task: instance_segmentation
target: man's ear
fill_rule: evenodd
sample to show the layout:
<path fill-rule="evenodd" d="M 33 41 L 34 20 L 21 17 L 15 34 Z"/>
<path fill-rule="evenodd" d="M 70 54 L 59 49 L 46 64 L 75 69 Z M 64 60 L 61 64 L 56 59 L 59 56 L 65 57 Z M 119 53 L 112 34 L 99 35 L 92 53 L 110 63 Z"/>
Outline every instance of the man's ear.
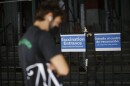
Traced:
<path fill-rule="evenodd" d="M 45 19 L 46 20 L 50 22 L 53 20 L 53 13 L 52 12 L 48 12 L 50 13 L 46 14 Z"/>

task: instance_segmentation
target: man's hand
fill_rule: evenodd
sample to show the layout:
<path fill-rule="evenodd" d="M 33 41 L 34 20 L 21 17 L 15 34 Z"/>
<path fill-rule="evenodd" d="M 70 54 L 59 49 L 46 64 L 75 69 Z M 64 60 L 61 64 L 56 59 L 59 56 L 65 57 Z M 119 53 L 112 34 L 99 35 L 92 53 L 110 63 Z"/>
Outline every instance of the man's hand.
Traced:
<path fill-rule="evenodd" d="M 55 71 L 55 68 L 52 64 L 48 63 L 47 62 L 47 67 L 53 71 Z"/>

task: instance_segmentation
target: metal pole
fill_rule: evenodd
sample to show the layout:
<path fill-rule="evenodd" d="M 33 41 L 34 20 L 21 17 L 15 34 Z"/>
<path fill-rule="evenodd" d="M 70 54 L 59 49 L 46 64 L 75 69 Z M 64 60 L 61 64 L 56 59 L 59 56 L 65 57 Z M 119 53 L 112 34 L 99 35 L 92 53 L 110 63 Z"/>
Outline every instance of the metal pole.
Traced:
<path fill-rule="evenodd" d="M 108 4 L 108 0 L 106 0 L 104 1 L 105 7 L 105 16 L 106 14 L 105 19 L 105 31 L 108 32 L 109 30 L 109 15 Z"/>
<path fill-rule="evenodd" d="M 103 55 L 103 86 L 107 85 L 106 84 L 106 80 L 105 82 L 106 78 L 106 63 L 105 65 L 106 59 L 106 52 L 104 52 Z M 104 56 L 104 54 L 105 54 L 105 55 Z"/>
<path fill-rule="evenodd" d="M 121 6 L 122 8 L 121 0 L 118 0 L 118 4 L 119 12 L 119 18 L 120 16 L 119 24 L 121 35 L 121 52 L 120 53 L 121 60 L 122 64 L 124 60 L 123 56 L 123 52 L 122 51 L 123 51 L 122 44 L 123 46 L 122 40 L 123 42 L 122 37 L 122 11 Z M 123 63 L 121 66 L 121 73 L 123 73 Z M 124 84 L 122 78 L 121 81 L 121 86 L 125 85 Z"/>
<path fill-rule="evenodd" d="M 18 19 L 18 41 L 21 37 L 20 37 L 20 34 L 21 34 L 22 25 L 21 25 L 21 16 L 22 16 L 22 12 L 21 11 L 22 10 L 22 7 L 21 7 L 21 2 L 17 2 L 17 8 L 18 10 L 17 10 L 17 19 Z M 16 83 L 17 78 L 16 78 L 16 66 L 17 66 L 15 62 L 15 56 L 14 56 L 14 63 L 15 65 L 14 65 L 15 71 L 14 72 L 15 72 L 14 78 L 15 77 L 15 86 L 16 86 L 17 83 Z M 14 54 L 15 54 L 15 50 L 14 50 Z M 14 48 L 15 48 L 15 45 L 14 45 Z M 12 41 L 15 42 L 15 41 Z M 15 39 L 15 38 L 14 38 Z M 14 43 L 15 44 L 15 43 Z"/>
<path fill-rule="evenodd" d="M 85 27 L 85 10 L 83 0 L 80 6 L 80 14 L 81 12 L 80 17 L 81 21 L 80 19 L 81 24 L 82 32 L 85 31 L 86 28 Z M 86 51 L 84 54 L 83 52 L 83 57 L 85 61 L 86 58 Z M 85 32 L 83 33 L 87 34 Z"/>
<path fill-rule="evenodd" d="M 68 12 L 69 8 L 69 5 L 68 4 L 69 0 L 63 0 L 65 5 L 65 11 L 67 15 L 66 19 L 67 19 L 68 22 L 69 20 L 69 10 Z"/>
<path fill-rule="evenodd" d="M 34 0 L 32 0 L 32 18 L 33 22 L 35 19 L 34 16 L 35 18 L 35 13 L 36 5 L 36 1 Z"/>
<path fill-rule="evenodd" d="M 18 15 L 17 13 L 18 23 L 18 41 L 20 39 L 21 29 L 21 3 L 19 1 L 17 4 L 18 8 L 18 13 L 17 11 Z"/>
<path fill-rule="evenodd" d="M 82 31 L 84 31 L 85 23 L 85 12 L 84 3 L 81 3 L 80 8 L 80 14 L 81 12 L 80 16 L 81 14 L 81 19 L 80 22 L 81 20 L 81 25 Z"/>
<path fill-rule="evenodd" d="M 72 73 L 71 69 L 72 71 L 71 67 L 72 69 L 71 64 L 71 60 L 72 56 L 71 58 L 71 53 L 69 53 L 69 60 L 70 70 L 69 81 L 69 85 L 71 86 L 72 84 L 71 80 L 72 78 L 71 73 L 72 75 Z"/>
<path fill-rule="evenodd" d="M 80 7 L 80 11 L 81 15 L 80 13 L 80 19 L 82 31 L 84 31 L 84 34 L 86 34 L 85 36 L 87 37 L 86 31 L 85 33 L 86 29 L 85 31 L 86 27 L 85 29 L 85 18 L 86 20 L 85 13 L 85 9 L 84 0 L 82 0 L 81 3 Z M 83 58 L 86 72 L 87 73 L 88 62 L 88 59 L 86 53 L 87 55 L 87 49 L 86 47 L 86 52 L 84 53 L 83 54 Z M 86 75 L 86 80 L 87 78 L 86 82 L 86 86 L 88 86 L 88 74 L 87 74 Z M 86 44 L 87 46 L 87 41 Z"/>
<path fill-rule="evenodd" d="M 2 86 L 2 54 L 1 56 L 2 51 L 1 53 L 2 44 L 0 44 L 0 85 Z"/>
<path fill-rule="evenodd" d="M 0 4 L 9 3 L 17 2 L 24 1 L 33 1 L 31 0 L 14 0 L 12 1 L 4 1 L 0 2 Z"/>

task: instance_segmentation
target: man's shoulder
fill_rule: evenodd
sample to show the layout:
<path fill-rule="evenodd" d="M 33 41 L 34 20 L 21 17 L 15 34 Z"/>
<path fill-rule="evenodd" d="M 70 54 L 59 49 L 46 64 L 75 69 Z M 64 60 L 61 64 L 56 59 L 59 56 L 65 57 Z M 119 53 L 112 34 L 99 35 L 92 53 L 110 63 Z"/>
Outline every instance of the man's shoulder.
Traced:
<path fill-rule="evenodd" d="M 33 25 L 29 27 L 28 30 L 32 31 L 36 31 L 38 35 L 44 36 L 42 35 L 46 36 L 49 36 L 50 35 L 49 31 L 41 30 L 39 30 L 41 29 L 36 26 Z"/>
<path fill-rule="evenodd" d="M 36 27 L 32 25 L 33 26 L 28 27 L 26 31 L 23 36 L 30 36 L 35 35 L 35 33 L 40 32 L 37 27 Z M 39 34 L 41 33 L 37 33 Z"/>
<path fill-rule="evenodd" d="M 44 38 L 45 41 L 47 38 L 47 40 L 51 40 L 53 38 L 51 34 L 49 32 L 43 31 L 40 33 L 40 38 L 44 39 L 42 38 Z"/>
<path fill-rule="evenodd" d="M 31 39 L 34 35 L 34 38 L 37 37 L 44 39 L 42 38 L 46 39 L 50 39 L 53 38 L 49 31 L 40 30 L 38 27 L 32 25 L 32 26 L 29 27 L 26 32 L 23 36 L 24 37 L 31 37 Z"/>

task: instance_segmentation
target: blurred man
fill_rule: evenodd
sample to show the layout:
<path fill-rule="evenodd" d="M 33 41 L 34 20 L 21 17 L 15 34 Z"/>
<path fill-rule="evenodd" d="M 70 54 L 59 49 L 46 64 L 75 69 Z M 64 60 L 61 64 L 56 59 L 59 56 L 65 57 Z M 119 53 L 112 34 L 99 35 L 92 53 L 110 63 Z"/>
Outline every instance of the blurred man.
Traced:
<path fill-rule="evenodd" d="M 62 22 L 63 14 L 62 10 L 59 8 L 58 4 L 54 3 L 50 1 L 44 1 L 39 7 L 37 11 L 35 16 L 35 20 L 34 24 L 30 27 L 24 35 L 19 42 L 19 56 L 20 64 L 22 67 L 24 73 L 25 85 L 26 86 L 61 86 L 62 84 L 58 81 L 59 76 L 64 76 L 68 74 L 69 72 L 69 68 L 66 61 L 65 61 L 64 57 L 61 53 L 60 50 L 58 50 L 56 46 L 53 38 L 51 34 L 50 36 L 49 30 L 54 28 L 55 27 L 59 27 L 60 23 Z"/>

